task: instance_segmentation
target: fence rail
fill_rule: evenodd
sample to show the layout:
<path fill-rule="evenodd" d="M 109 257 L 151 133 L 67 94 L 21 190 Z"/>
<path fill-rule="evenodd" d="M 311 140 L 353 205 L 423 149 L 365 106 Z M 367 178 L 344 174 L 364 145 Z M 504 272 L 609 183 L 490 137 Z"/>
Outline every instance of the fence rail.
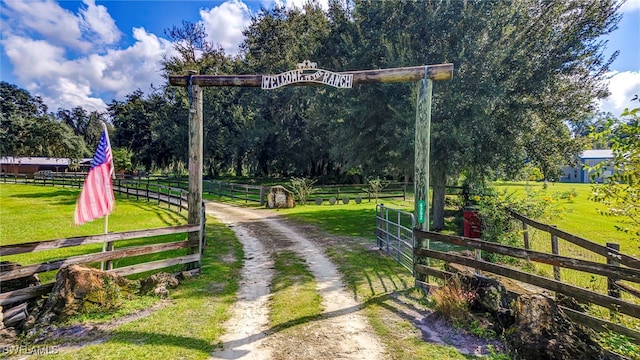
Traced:
<path fill-rule="evenodd" d="M 269 189 L 263 186 L 223 182 L 211 180 L 205 180 L 203 183 L 203 193 L 210 195 L 216 195 L 220 198 L 227 198 L 243 200 L 247 203 L 251 202 L 254 203 L 259 203 L 262 207 L 266 202 L 266 193 Z"/>
<path fill-rule="evenodd" d="M 173 250 L 184 249 L 191 249 L 191 254 L 184 255 L 107 270 L 123 275 L 129 275 L 185 263 L 200 262 L 200 243 L 183 240 L 178 241 L 131 246 L 111 251 L 94 253 L 70 257 L 54 261 L 28 265 L 18 267 L 12 270 L 0 272 L 0 282 L 20 278 L 58 269 L 64 266 L 74 264 L 87 264 L 144 255 L 160 253 Z M 89 244 L 115 242 L 165 235 L 186 234 L 201 231 L 201 225 L 193 224 L 154 229 L 150 229 L 59 239 L 0 246 L 0 256 L 4 256 L 52 250 L 69 247 L 75 247 Z M 0 294 L 0 306 L 40 296 L 48 290 L 50 291 L 50 283 L 34 287 L 16 290 Z"/>
<path fill-rule="evenodd" d="M 561 281 L 534 274 L 503 265 L 493 263 L 480 259 L 423 248 L 416 248 L 414 252 L 416 259 L 437 259 L 450 263 L 454 263 L 474 268 L 478 271 L 486 271 L 501 276 L 529 284 L 574 298 L 578 301 L 597 305 L 616 313 L 627 315 L 636 319 L 640 319 L 640 305 L 622 298 L 600 293 Z M 508 246 L 476 239 L 424 231 L 413 229 L 414 236 L 418 239 L 427 239 L 491 253 L 508 256 L 525 260 L 529 262 L 536 262 L 553 265 L 559 268 L 578 270 L 586 273 L 605 276 L 615 280 L 623 279 L 635 283 L 640 283 L 640 266 L 636 266 L 635 258 L 626 256 L 627 264 L 635 265 L 627 267 L 588 261 L 552 254 L 548 254 L 523 248 Z M 577 322 L 590 327 L 599 329 L 604 328 L 614 329 L 618 332 L 640 342 L 640 332 L 600 318 L 574 311 L 570 316 Z M 424 264 L 416 264 L 414 271 L 418 274 L 443 278 L 447 278 L 453 274 Z M 617 255 L 618 251 L 611 254 Z"/>
<path fill-rule="evenodd" d="M 0 281 L 7 281 L 59 269 L 64 266 L 75 264 L 107 263 L 107 270 L 124 276 L 165 268 L 176 265 L 199 263 L 205 236 L 204 231 L 204 214 L 202 214 L 203 223 L 104 234 L 41 241 L 0 246 L 0 257 L 102 243 L 107 244 L 106 251 L 75 256 L 42 263 L 21 266 L 13 270 L 0 272 Z M 114 180 L 114 191 L 124 194 L 128 197 L 132 196 L 162 203 L 175 206 L 180 210 L 187 208 L 187 191 L 180 186 L 180 182 L 173 179 L 154 179 L 155 182 L 119 178 Z M 86 174 L 73 174 L 55 173 L 51 176 L 40 178 L 31 178 L 9 174 L 2 174 L 3 181 L 17 183 L 47 186 L 82 187 Z M 0 293 L 0 306 L 18 302 L 45 295 L 52 290 L 53 283 L 47 284 Z M 114 250 L 114 243 L 129 240 L 168 235 L 190 234 L 200 232 L 199 241 L 184 240 L 127 247 Z M 112 269 L 112 261 L 136 256 L 165 253 L 186 248 L 187 254 L 169 257 L 163 259 L 139 263 Z"/>

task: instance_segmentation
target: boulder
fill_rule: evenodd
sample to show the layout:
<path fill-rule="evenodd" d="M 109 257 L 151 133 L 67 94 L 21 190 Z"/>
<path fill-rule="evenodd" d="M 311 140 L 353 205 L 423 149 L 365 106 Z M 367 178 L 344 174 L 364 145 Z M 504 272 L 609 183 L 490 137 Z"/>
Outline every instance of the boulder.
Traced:
<path fill-rule="evenodd" d="M 179 281 L 174 275 L 164 272 L 160 272 L 140 281 L 140 293 L 145 294 L 153 294 L 161 298 L 167 298 L 169 294 L 168 288 L 174 288 L 179 285 Z"/>
<path fill-rule="evenodd" d="M 34 320 L 36 323 L 47 324 L 56 321 L 64 321 L 70 316 L 97 308 L 104 309 L 113 309 L 118 307 L 127 299 L 136 292 L 137 287 L 135 282 L 130 281 L 116 274 L 80 265 L 70 265 L 60 269 L 57 275 L 56 282 L 48 299 Z"/>
<path fill-rule="evenodd" d="M 295 207 L 295 201 L 293 193 L 282 186 L 274 186 L 270 188 L 270 190 L 267 199 L 267 208 L 291 208 Z"/>
<path fill-rule="evenodd" d="M 592 340 L 588 333 L 571 321 L 558 307 L 553 299 L 540 294 L 521 295 L 514 303 L 515 322 L 507 331 L 506 341 L 521 359 L 571 359 L 592 360 L 604 358 L 604 351 L 596 342 Z"/>

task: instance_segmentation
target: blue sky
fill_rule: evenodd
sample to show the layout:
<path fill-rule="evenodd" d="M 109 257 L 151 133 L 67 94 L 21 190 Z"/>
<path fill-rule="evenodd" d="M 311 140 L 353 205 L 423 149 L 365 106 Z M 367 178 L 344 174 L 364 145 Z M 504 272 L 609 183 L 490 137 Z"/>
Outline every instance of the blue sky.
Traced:
<path fill-rule="evenodd" d="M 279 2 L 289 6 L 299 6 L 306 0 L 159 1 L 101 1 L 5 0 L 0 2 L 0 57 L 1 79 L 29 90 L 32 94 L 41 96 L 51 111 L 79 106 L 92 110 L 104 110 L 113 98 L 120 100 L 138 88 L 146 92 L 151 84 L 162 84 L 159 61 L 162 54 L 172 52 L 171 44 L 164 35 L 164 30 L 185 20 L 193 22 L 202 21 L 211 40 L 222 45 L 228 53 L 235 53 L 242 38 L 241 29 L 249 23 L 251 15 L 257 12 L 261 6 L 268 8 Z M 621 50 L 620 56 L 613 64 L 609 86 L 612 96 L 601 104 L 602 109 L 618 115 L 626 107 L 634 106 L 628 100 L 640 92 L 640 0 L 627 0 L 622 9 L 623 17 L 618 30 L 608 37 L 609 42 L 608 51 Z M 320 0 L 326 7 L 327 0 Z"/>

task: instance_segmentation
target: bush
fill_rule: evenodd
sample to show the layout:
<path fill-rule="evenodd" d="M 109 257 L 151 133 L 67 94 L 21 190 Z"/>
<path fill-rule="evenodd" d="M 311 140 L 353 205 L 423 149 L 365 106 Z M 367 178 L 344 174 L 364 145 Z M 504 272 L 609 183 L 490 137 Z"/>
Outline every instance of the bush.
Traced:
<path fill-rule="evenodd" d="M 301 178 L 291 177 L 290 184 L 291 190 L 296 198 L 299 204 L 304 205 L 307 198 L 316 190 L 312 187 L 316 182 L 316 180 L 312 180 L 305 178 Z"/>
<path fill-rule="evenodd" d="M 526 194 L 524 198 L 515 196 L 515 192 L 509 193 L 505 190 L 500 192 L 493 188 L 487 187 L 481 196 L 477 194 L 478 200 L 476 206 L 482 221 L 482 240 L 490 241 L 512 246 L 522 246 L 521 241 L 520 224 L 513 219 L 509 212 L 509 209 L 535 220 L 544 221 L 561 216 L 563 210 L 557 205 L 557 194 L 549 196 L 545 190 L 534 191 L 529 188 L 526 189 Z M 499 261 L 498 256 L 494 255 L 488 260 Z"/>

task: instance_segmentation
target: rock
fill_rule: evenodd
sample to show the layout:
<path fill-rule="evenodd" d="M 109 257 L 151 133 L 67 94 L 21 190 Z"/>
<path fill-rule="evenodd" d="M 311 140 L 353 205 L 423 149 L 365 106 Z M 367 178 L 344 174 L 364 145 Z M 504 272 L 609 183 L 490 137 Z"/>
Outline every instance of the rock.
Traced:
<path fill-rule="evenodd" d="M 159 285 L 153 289 L 153 294 L 157 296 L 162 299 L 164 299 L 168 298 L 169 294 L 169 292 L 164 285 Z"/>
<path fill-rule="evenodd" d="M 273 186 L 270 190 L 268 195 L 267 208 L 291 208 L 295 207 L 295 202 L 293 193 L 282 186 Z"/>
<path fill-rule="evenodd" d="M 179 276 L 181 278 L 179 279 L 185 280 L 189 279 L 194 276 L 192 276 L 191 272 L 187 271 L 182 271 Z"/>
<path fill-rule="evenodd" d="M 179 281 L 176 277 L 171 274 L 164 272 L 160 272 L 140 281 L 140 294 L 147 294 L 151 293 L 159 296 L 162 298 L 168 297 L 169 293 L 167 288 L 174 288 L 179 285 Z"/>
<path fill-rule="evenodd" d="M 574 324 L 558 307 L 552 299 L 540 294 L 521 295 L 515 302 L 514 310 L 516 322 L 507 331 L 506 341 L 521 359 L 577 359 L 586 360 L 603 358 L 604 352 L 600 346 L 591 339 L 587 332 Z"/>
<path fill-rule="evenodd" d="M 111 309 L 119 307 L 124 300 L 135 293 L 136 284 L 114 273 L 104 271 L 79 265 L 72 265 L 61 268 L 56 277 L 56 282 L 50 295 L 43 307 L 35 319 L 35 323 L 48 324 L 56 320 L 63 321 L 73 315 L 96 308 Z"/>

